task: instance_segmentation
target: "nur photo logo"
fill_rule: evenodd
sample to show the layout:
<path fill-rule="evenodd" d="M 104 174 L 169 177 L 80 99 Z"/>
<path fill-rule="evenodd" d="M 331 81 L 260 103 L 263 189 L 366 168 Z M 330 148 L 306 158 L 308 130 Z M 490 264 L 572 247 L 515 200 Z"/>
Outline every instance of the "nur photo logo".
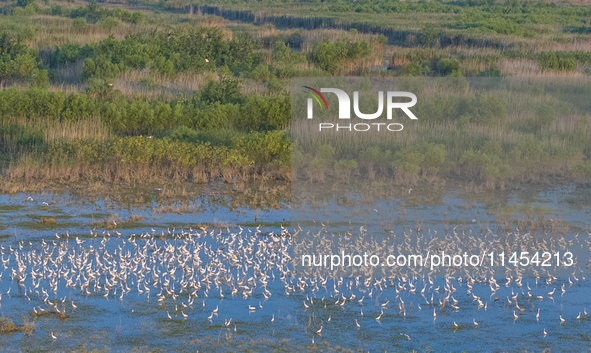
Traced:
<path fill-rule="evenodd" d="M 409 108 L 414 106 L 417 102 L 417 98 L 414 93 L 403 91 L 378 91 L 378 105 L 377 110 L 373 113 L 362 113 L 360 107 L 360 96 L 359 91 L 353 91 L 353 112 L 356 118 L 367 120 L 374 120 L 383 116 L 384 110 L 384 97 L 386 97 L 386 119 L 390 122 L 393 118 L 393 109 L 401 109 L 409 119 L 415 120 L 419 120 Z M 310 96 L 307 100 L 307 119 L 312 120 L 314 115 L 314 100 L 318 105 L 320 110 L 329 111 L 329 106 L 325 97 L 322 93 L 331 93 L 335 94 L 338 100 L 338 120 L 351 120 L 351 100 L 349 95 L 346 91 L 336 88 L 320 88 L 320 91 L 309 86 L 301 86 L 305 89 L 302 91 Z M 318 131 L 328 130 L 343 131 L 357 131 L 361 132 L 373 130 L 382 131 L 402 131 L 404 126 L 400 123 L 384 122 L 361 123 L 349 124 L 322 122 L 318 124 Z M 396 101 L 397 98 L 408 98 L 411 100 L 404 102 Z"/>

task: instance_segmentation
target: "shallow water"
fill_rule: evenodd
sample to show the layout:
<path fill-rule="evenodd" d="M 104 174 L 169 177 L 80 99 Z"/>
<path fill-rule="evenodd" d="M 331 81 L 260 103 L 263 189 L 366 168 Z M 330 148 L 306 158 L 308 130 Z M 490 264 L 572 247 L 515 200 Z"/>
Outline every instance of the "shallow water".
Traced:
<path fill-rule="evenodd" d="M 291 213 L 284 201 L 279 209 L 253 207 L 249 201 L 232 205 L 232 192 L 164 201 L 158 196 L 161 191 L 155 188 L 140 202 L 130 202 L 129 198 L 103 194 L 90 199 L 68 190 L 53 193 L 0 195 L 0 233 L 3 247 L 0 308 L 4 317 L 17 325 L 34 324 L 33 332 L 0 333 L 0 345 L 7 351 L 82 351 L 86 350 L 141 351 L 287 351 L 348 349 L 370 351 L 541 351 L 549 348 L 556 351 L 591 351 L 590 318 L 575 319 L 584 309 L 591 310 L 590 284 L 587 278 L 561 277 L 547 285 L 546 279 L 523 278 L 521 287 L 513 281 L 507 286 L 504 274 L 497 276 L 497 301 L 487 283 L 473 283 L 470 292 L 465 279 L 446 282 L 444 278 L 404 280 L 399 277 L 383 282 L 382 290 L 373 278 L 369 288 L 353 279 L 327 280 L 325 288 L 291 274 L 288 257 L 292 240 L 282 232 L 281 224 L 289 224 Z M 513 204 L 529 204 L 549 210 L 545 216 L 568 223 L 567 235 L 579 234 L 583 243 L 588 237 L 585 231 L 591 228 L 589 190 L 571 185 L 523 188 L 520 193 L 472 194 L 459 189 L 435 195 L 422 190 L 393 199 L 376 201 L 376 208 L 396 210 L 388 216 L 396 219 L 391 230 L 400 235 L 419 224 L 425 229 L 450 230 L 458 225 L 477 234 L 486 223 L 496 232 L 498 210 Z M 64 274 L 69 270 L 68 278 L 75 282 L 78 274 L 82 272 L 81 284 L 90 272 L 102 273 L 97 282 L 90 280 L 89 294 L 76 285 L 67 288 Z M 61 271 L 56 294 L 50 282 L 52 272 L 33 280 L 31 271 Z M 114 270 L 127 275 L 128 283 L 112 284 Z M 305 209 L 311 227 L 324 216 Z M 378 223 L 381 219 L 359 216 L 356 224 Z M 202 287 L 181 290 L 181 283 L 189 281 Z M 516 212 L 513 216 L 515 225 L 526 215 Z M 148 272 L 135 262 L 142 259 L 152 272 Z M 153 271 L 160 271 L 159 281 L 153 286 Z M 137 287 L 142 272 L 148 284 Z M 458 311 L 450 306 L 451 296 L 457 301 Z M 114 286 L 105 299 L 105 284 Z M 76 262 L 88 255 L 85 267 Z M 475 295 L 487 306 L 479 308 Z M 438 303 L 447 297 L 448 301 L 442 309 Z M 16 278 L 27 274 L 19 286 Z M 520 311 L 512 298 L 516 293 Z M 410 294 L 409 282 L 417 289 Z M 161 291 L 167 281 L 169 292 Z M 213 281 L 207 291 L 207 277 Z M 122 297 L 121 288 L 130 288 Z M 173 269 L 174 277 L 164 274 Z M 162 208 L 166 202 L 174 209 Z M 548 295 L 556 287 L 553 299 Z M 41 218 L 54 220 L 40 223 Z"/>

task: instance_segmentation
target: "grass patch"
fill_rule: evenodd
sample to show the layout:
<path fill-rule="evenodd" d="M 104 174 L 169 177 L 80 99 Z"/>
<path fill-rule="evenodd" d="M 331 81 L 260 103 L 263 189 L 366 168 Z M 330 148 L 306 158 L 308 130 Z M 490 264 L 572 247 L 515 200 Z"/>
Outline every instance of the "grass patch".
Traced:
<path fill-rule="evenodd" d="M 99 219 L 107 218 L 109 215 L 104 213 L 100 213 L 96 212 L 97 213 L 87 213 L 79 215 L 78 217 L 84 218 Z"/>
<path fill-rule="evenodd" d="M 53 215 L 50 217 L 43 215 L 42 215 L 31 214 L 26 216 L 32 219 L 37 220 L 40 222 L 45 222 L 49 219 L 57 220 L 58 219 L 70 219 L 74 217 L 70 215 Z"/>
<path fill-rule="evenodd" d="M 0 212 L 11 212 L 18 211 L 24 208 L 25 208 L 25 206 L 17 205 L 0 205 Z"/>
<path fill-rule="evenodd" d="M 29 335 L 36 329 L 35 325 L 27 322 L 20 326 L 16 324 L 8 317 L 2 316 L 0 319 L 0 333 L 4 334 L 8 334 L 18 332 L 22 332 Z"/>

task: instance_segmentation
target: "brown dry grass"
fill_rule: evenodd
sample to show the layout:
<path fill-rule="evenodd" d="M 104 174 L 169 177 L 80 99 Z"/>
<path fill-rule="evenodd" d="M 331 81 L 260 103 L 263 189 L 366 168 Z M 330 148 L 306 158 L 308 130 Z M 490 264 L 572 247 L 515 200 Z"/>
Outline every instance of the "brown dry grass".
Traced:
<path fill-rule="evenodd" d="M 69 122 L 43 118 L 34 119 L 16 118 L 9 119 L 7 123 L 15 123 L 25 127 L 40 129 L 43 133 L 45 142 L 56 142 L 68 141 L 78 139 L 98 139 L 103 141 L 111 137 L 111 131 L 101 122 L 100 117 L 90 117 L 83 120 Z"/>
<path fill-rule="evenodd" d="M 525 59 L 509 60 L 511 59 L 501 59 L 498 64 L 498 68 L 503 75 L 518 77 L 585 77 L 588 76 L 578 70 L 576 71 L 541 70 L 537 61 Z"/>
<path fill-rule="evenodd" d="M 125 35 L 142 31 L 146 31 L 155 27 L 147 24 L 133 24 L 122 22 L 113 30 L 102 28 L 97 24 L 88 25 L 86 31 L 79 31 L 72 27 L 73 19 L 58 16 L 40 15 L 34 15 L 29 20 L 29 25 L 39 29 L 34 39 L 29 41 L 28 45 L 38 50 L 50 48 L 68 43 L 90 43 L 97 42 L 108 37 L 111 33 L 118 40 L 124 39 Z"/>
<path fill-rule="evenodd" d="M 10 318 L 3 315 L 0 319 L 0 333 L 5 334 L 13 333 L 17 332 L 21 332 L 26 335 L 30 335 L 36 328 L 34 324 L 31 323 L 30 324 L 26 318 L 24 324 L 18 327 Z"/>

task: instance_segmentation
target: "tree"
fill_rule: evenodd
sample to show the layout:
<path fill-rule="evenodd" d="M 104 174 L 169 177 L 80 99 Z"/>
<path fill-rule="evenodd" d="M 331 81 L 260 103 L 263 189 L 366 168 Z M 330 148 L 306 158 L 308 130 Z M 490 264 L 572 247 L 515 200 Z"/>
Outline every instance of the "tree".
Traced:
<path fill-rule="evenodd" d="M 100 10 L 101 12 L 100 6 L 96 0 L 90 0 L 85 10 L 85 16 L 87 20 L 91 23 L 95 23 L 96 22 L 101 18 L 101 15 Z"/>
<path fill-rule="evenodd" d="M 17 0 L 16 6 L 24 8 L 28 5 L 31 4 L 33 4 L 35 0 Z"/>
<path fill-rule="evenodd" d="M 420 41 L 422 45 L 432 47 L 430 46 L 434 46 L 437 40 L 438 35 L 433 24 L 427 23 L 423 28 L 420 35 Z"/>
<path fill-rule="evenodd" d="M 203 89 L 200 94 L 201 101 L 208 103 L 219 102 L 223 104 L 228 103 L 236 103 L 241 95 L 240 91 L 242 83 L 241 79 L 233 78 L 228 76 L 224 76 L 218 81 L 210 80 Z"/>
<path fill-rule="evenodd" d="M 338 70 L 338 65 L 339 61 L 335 47 L 329 40 L 324 40 L 318 44 L 312 54 L 312 60 L 316 66 L 325 71 L 327 71 L 333 74 Z"/>

